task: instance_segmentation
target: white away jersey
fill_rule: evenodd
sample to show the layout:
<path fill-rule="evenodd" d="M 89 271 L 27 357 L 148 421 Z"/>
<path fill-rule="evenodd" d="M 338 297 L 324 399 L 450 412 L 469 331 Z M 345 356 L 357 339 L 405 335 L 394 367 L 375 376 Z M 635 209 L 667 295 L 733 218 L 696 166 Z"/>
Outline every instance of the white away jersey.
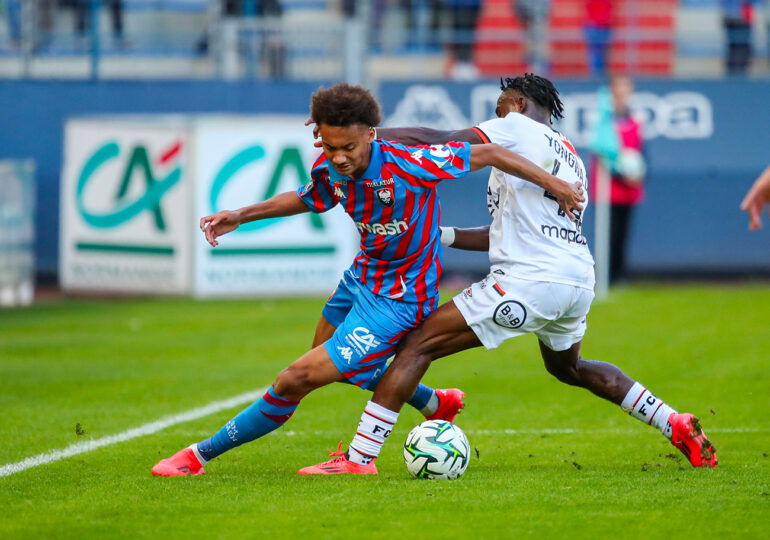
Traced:
<path fill-rule="evenodd" d="M 488 209 L 493 219 L 490 228 L 490 243 L 489 254 L 492 270 L 501 269 L 507 274 L 530 280 L 556 282 L 591 289 L 595 286 L 594 262 L 581 231 L 582 214 L 576 223 L 571 221 L 560 208 L 553 195 L 532 183 L 493 169 L 488 182 Z M 503 118 L 497 118 L 481 123 L 478 127 L 491 141 L 505 147 L 538 165 L 555 176 L 569 183 L 582 181 L 587 194 L 585 167 L 571 143 L 560 134 L 549 127 L 513 111 Z"/>

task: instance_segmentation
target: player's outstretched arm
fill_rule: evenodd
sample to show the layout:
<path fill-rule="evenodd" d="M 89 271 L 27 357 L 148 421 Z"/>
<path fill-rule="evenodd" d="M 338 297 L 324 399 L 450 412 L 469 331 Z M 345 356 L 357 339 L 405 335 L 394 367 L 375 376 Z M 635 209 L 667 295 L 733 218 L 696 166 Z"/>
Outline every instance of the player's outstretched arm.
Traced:
<path fill-rule="evenodd" d="M 234 230 L 241 224 L 268 218 L 289 216 L 309 211 L 309 207 L 298 197 L 296 192 L 291 191 L 276 195 L 267 200 L 232 211 L 224 210 L 211 215 L 205 216 L 200 219 L 200 228 L 204 233 L 207 241 L 214 247 L 218 245 L 217 238 Z"/>
<path fill-rule="evenodd" d="M 750 219 L 749 226 L 750 232 L 762 228 L 761 215 L 764 209 L 770 202 L 770 166 L 768 166 L 760 176 L 756 180 L 743 200 L 740 207 L 744 211 L 748 213 Z M 770 216 L 770 209 L 768 212 Z"/>
<path fill-rule="evenodd" d="M 442 245 L 458 249 L 472 251 L 489 251 L 489 226 L 469 228 L 440 227 L 441 239 Z"/>
<path fill-rule="evenodd" d="M 412 145 L 439 144 L 443 144 L 451 141 L 466 142 L 473 144 L 480 144 L 485 142 L 474 129 L 470 128 L 452 131 L 439 130 L 422 127 L 405 127 L 401 128 L 376 128 L 376 138 L 398 142 L 408 146 Z M 319 139 L 320 129 L 318 125 L 313 125 L 313 137 Z M 321 148 L 323 143 L 319 140 L 315 141 L 314 146 Z M 306 127 L 315 123 L 312 119 L 308 119 L 305 123 Z"/>
<path fill-rule="evenodd" d="M 475 130 L 469 128 L 453 131 L 445 131 L 422 127 L 408 127 L 404 128 L 376 128 L 376 134 L 377 138 L 391 141 L 395 141 L 407 145 L 444 144 L 451 141 L 466 142 L 473 144 L 481 144 L 484 142 Z"/>
<path fill-rule="evenodd" d="M 576 218 L 572 211 L 582 212 L 585 200 L 581 183 L 570 184 L 552 175 L 525 158 L 497 144 L 471 145 L 471 157 L 470 170 L 476 170 L 488 166 L 494 167 L 504 172 L 531 182 L 548 191 L 555 196 L 559 205 L 573 222 Z"/>

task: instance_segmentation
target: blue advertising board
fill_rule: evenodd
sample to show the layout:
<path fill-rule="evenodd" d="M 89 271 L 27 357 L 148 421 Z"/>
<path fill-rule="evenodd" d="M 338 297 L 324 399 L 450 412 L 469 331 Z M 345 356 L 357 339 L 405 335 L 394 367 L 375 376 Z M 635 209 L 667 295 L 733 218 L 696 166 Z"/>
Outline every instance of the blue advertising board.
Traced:
<path fill-rule="evenodd" d="M 770 223 L 759 233 L 748 233 L 746 215 L 739 211 L 739 204 L 752 182 L 770 162 L 770 107 L 766 104 L 770 93 L 770 81 L 736 80 L 718 81 L 639 80 L 631 107 L 643 123 L 646 157 L 648 166 L 646 199 L 635 213 L 630 239 L 629 268 L 636 272 L 770 272 Z M 383 83 L 380 94 L 386 115 L 385 124 L 393 126 L 422 125 L 439 129 L 460 129 L 494 117 L 495 104 L 500 92 L 499 84 L 457 83 L 447 84 Z M 584 160 L 588 165 L 588 137 L 596 110 L 598 83 L 586 82 L 555 82 L 565 103 L 565 118 L 557 126 L 577 147 Z M 443 223 L 464 226 L 482 225 L 489 222 L 485 197 L 486 173 L 474 173 L 468 181 L 452 185 L 446 181 L 440 188 Z M 483 259 L 447 249 L 446 267 L 476 269 Z M 584 231 L 590 242 L 593 237 L 593 219 L 589 208 Z"/>
<path fill-rule="evenodd" d="M 748 234 L 746 217 L 737 207 L 754 178 L 770 163 L 770 106 L 770 81 L 740 79 L 723 81 L 638 80 L 634 108 L 644 121 L 648 165 L 647 196 L 635 215 L 630 243 L 629 263 L 632 270 L 661 272 L 674 271 L 770 271 L 770 223 L 761 232 Z M 310 96 L 320 82 L 122 81 L 4 81 L 0 83 L 0 113 L 5 129 L 0 131 L 0 159 L 34 159 L 37 169 L 36 261 L 38 272 L 55 274 L 58 260 L 59 196 L 64 122 L 71 116 L 125 113 L 201 113 L 205 112 L 306 114 Z M 444 83 L 384 82 L 377 93 L 384 109 L 386 125 L 423 125 L 446 129 L 464 128 L 492 117 L 500 87 L 493 81 L 474 83 Z M 440 188 L 444 223 L 469 226 L 489 223 L 485 200 L 486 173 L 477 172 L 467 181 L 443 184 Z M 576 145 L 586 161 L 586 142 L 595 108 L 597 82 L 556 81 L 565 103 L 566 117 L 559 127 Z M 483 271 L 487 263 L 485 255 L 446 251 L 446 269 Z M 590 243 L 593 233 L 590 211 L 584 229 Z"/>

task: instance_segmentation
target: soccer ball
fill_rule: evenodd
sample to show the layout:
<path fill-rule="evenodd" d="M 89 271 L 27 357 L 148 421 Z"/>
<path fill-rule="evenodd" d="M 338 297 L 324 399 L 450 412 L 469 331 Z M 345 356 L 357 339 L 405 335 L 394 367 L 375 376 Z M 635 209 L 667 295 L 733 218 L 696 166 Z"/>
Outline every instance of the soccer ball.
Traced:
<path fill-rule="evenodd" d="M 404 444 L 403 455 L 408 470 L 413 477 L 424 479 L 457 479 L 466 471 L 470 457 L 470 448 L 468 440 L 463 431 L 457 426 L 447 421 L 441 420 L 429 420 L 413 428 L 408 435 Z"/>

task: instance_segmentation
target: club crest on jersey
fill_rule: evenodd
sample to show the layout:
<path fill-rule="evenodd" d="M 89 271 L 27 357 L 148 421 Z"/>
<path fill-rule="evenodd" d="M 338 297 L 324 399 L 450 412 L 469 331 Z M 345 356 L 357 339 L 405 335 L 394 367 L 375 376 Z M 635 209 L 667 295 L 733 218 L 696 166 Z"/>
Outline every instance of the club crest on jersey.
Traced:
<path fill-rule="evenodd" d="M 378 200 L 382 205 L 389 208 L 394 206 L 394 196 L 393 191 L 387 188 L 382 188 L 375 191 Z"/>

